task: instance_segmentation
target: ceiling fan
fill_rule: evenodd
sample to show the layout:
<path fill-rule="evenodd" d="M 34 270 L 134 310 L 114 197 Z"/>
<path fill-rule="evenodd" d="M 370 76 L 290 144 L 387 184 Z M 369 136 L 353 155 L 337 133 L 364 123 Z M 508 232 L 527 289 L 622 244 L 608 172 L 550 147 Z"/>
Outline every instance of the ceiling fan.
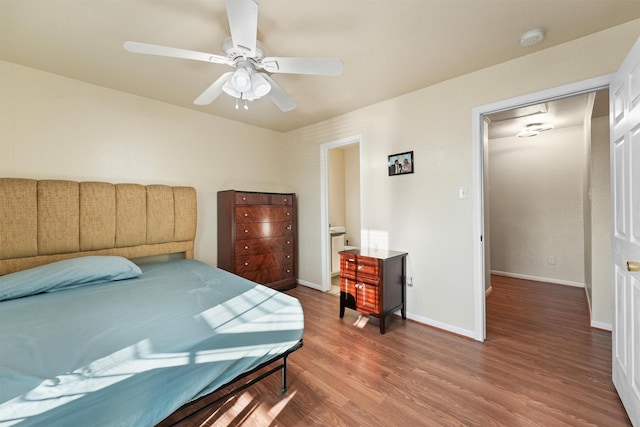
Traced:
<path fill-rule="evenodd" d="M 280 73 L 334 76 L 341 75 L 344 67 L 342 61 L 336 58 L 286 57 L 265 57 L 265 52 L 261 44 L 257 40 L 257 28 L 258 6 L 256 0 L 225 0 L 231 36 L 223 42 L 222 47 L 225 55 L 221 55 L 164 46 L 128 41 L 123 44 L 124 48 L 130 52 L 179 58 L 228 65 L 236 69 L 223 74 L 196 99 L 193 104 L 202 105 L 210 104 L 223 92 L 235 98 L 237 109 L 239 101 L 244 101 L 244 109 L 248 108 L 248 102 L 266 96 L 283 111 L 290 111 L 296 107 L 295 102 L 270 78 L 270 73 Z"/>

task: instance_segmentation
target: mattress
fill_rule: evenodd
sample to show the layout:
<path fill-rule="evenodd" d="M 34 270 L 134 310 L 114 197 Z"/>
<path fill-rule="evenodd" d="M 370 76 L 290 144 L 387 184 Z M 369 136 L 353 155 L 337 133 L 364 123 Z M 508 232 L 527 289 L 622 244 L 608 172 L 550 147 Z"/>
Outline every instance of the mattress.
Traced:
<path fill-rule="evenodd" d="M 302 338 L 304 323 L 302 308 L 297 299 L 195 260 L 179 260 L 141 266 L 142 274 L 136 278 L 79 286 L 0 302 L 0 426 L 19 424 L 57 426 L 84 425 L 120 425 L 153 426 L 186 403 L 217 389 L 237 376 L 290 349 Z"/>

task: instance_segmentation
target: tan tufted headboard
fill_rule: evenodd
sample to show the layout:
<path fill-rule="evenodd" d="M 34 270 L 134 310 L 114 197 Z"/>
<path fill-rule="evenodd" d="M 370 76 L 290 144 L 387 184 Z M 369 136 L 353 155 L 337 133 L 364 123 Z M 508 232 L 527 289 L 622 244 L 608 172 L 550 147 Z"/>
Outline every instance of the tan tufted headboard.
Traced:
<path fill-rule="evenodd" d="M 186 258 L 193 258 L 197 216 L 195 188 L 189 187 L 174 187 L 163 185 L 116 184 L 97 182 L 79 182 L 55 180 L 40 180 L 9 178 L 0 178 L 0 275 L 5 274 L 64 259 L 87 255 L 118 255 L 130 258 L 184 252 Z"/>

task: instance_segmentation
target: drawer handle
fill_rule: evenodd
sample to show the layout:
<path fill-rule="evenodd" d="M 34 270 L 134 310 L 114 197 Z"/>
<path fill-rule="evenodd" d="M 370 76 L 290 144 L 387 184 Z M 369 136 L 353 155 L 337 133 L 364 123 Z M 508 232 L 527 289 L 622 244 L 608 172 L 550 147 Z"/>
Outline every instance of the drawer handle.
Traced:
<path fill-rule="evenodd" d="M 287 241 L 286 244 L 290 244 L 290 241 Z"/>
<path fill-rule="evenodd" d="M 287 230 L 291 230 L 292 229 L 292 225 L 288 225 L 286 228 Z"/>
<path fill-rule="evenodd" d="M 286 272 L 289 273 L 292 271 L 289 269 L 287 269 Z"/>
<path fill-rule="evenodd" d="M 248 217 L 248 213 L 244 213 L 244 216 L 247 217 Z"/>
<path fill-rule="evenodd" d="M 360 264 L 357 268 L 359 269 L 357 270 L 362 270 L 363 268 L 362 264 L 361 266 Z"/>
<path fill-rule="evenodd" d="M 242 197 L 242 200 L 245 201 L 246 201 L 246 197 Z"/>
<path fill-rule="evenodd" d="M 283 199 L 285 203 L 286 202 L 289 200 L 286 198 Z"/>
<path fill-rule="evenodd" d="M 246 233 L 248 233 L 248 230 L 246 229 L 243 231 Z"/>
<path fill-rule="evenodd" d="M 245 262 L 244 265 L 247 266 L 250 264 L 247 262 Z"/>
<path fill-rule="evenodd" d="M 355 259 L 348 259 L 348 262 L 355 262 Z"/>
<path fill-rule="evenodd" d="M 292 257 L 289 255 L 287 255 L 286 258 L 289 259 Z"/>
<path fill-rule="evenodd" d="M 290 212 L 287 212 L 286 215 L 289 216 L 290 216 Z"/>
<path fill-rule="evenodd" d="M 244 248 L 245 250 L 249 249 L 249 246 L 246 246 L 245 244 Z"/>

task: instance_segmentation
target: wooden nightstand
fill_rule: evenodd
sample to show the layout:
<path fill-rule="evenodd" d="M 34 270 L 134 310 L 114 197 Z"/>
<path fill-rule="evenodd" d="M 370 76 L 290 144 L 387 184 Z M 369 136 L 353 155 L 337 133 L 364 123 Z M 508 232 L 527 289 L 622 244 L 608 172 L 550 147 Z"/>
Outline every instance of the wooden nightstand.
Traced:
<path fill-rule="evenodd" d="M 344 316 L 345 307 L 379 318 L 380 333 L 384 335 L 386 326 L 386 317 L 396 311 L 401 310 L 402 319 L 406 319 L 406 290 L 405 286 L 407 253 L 394 251 L 365 248 L 344 251 L 340 252 L 340 318 Z"/>

